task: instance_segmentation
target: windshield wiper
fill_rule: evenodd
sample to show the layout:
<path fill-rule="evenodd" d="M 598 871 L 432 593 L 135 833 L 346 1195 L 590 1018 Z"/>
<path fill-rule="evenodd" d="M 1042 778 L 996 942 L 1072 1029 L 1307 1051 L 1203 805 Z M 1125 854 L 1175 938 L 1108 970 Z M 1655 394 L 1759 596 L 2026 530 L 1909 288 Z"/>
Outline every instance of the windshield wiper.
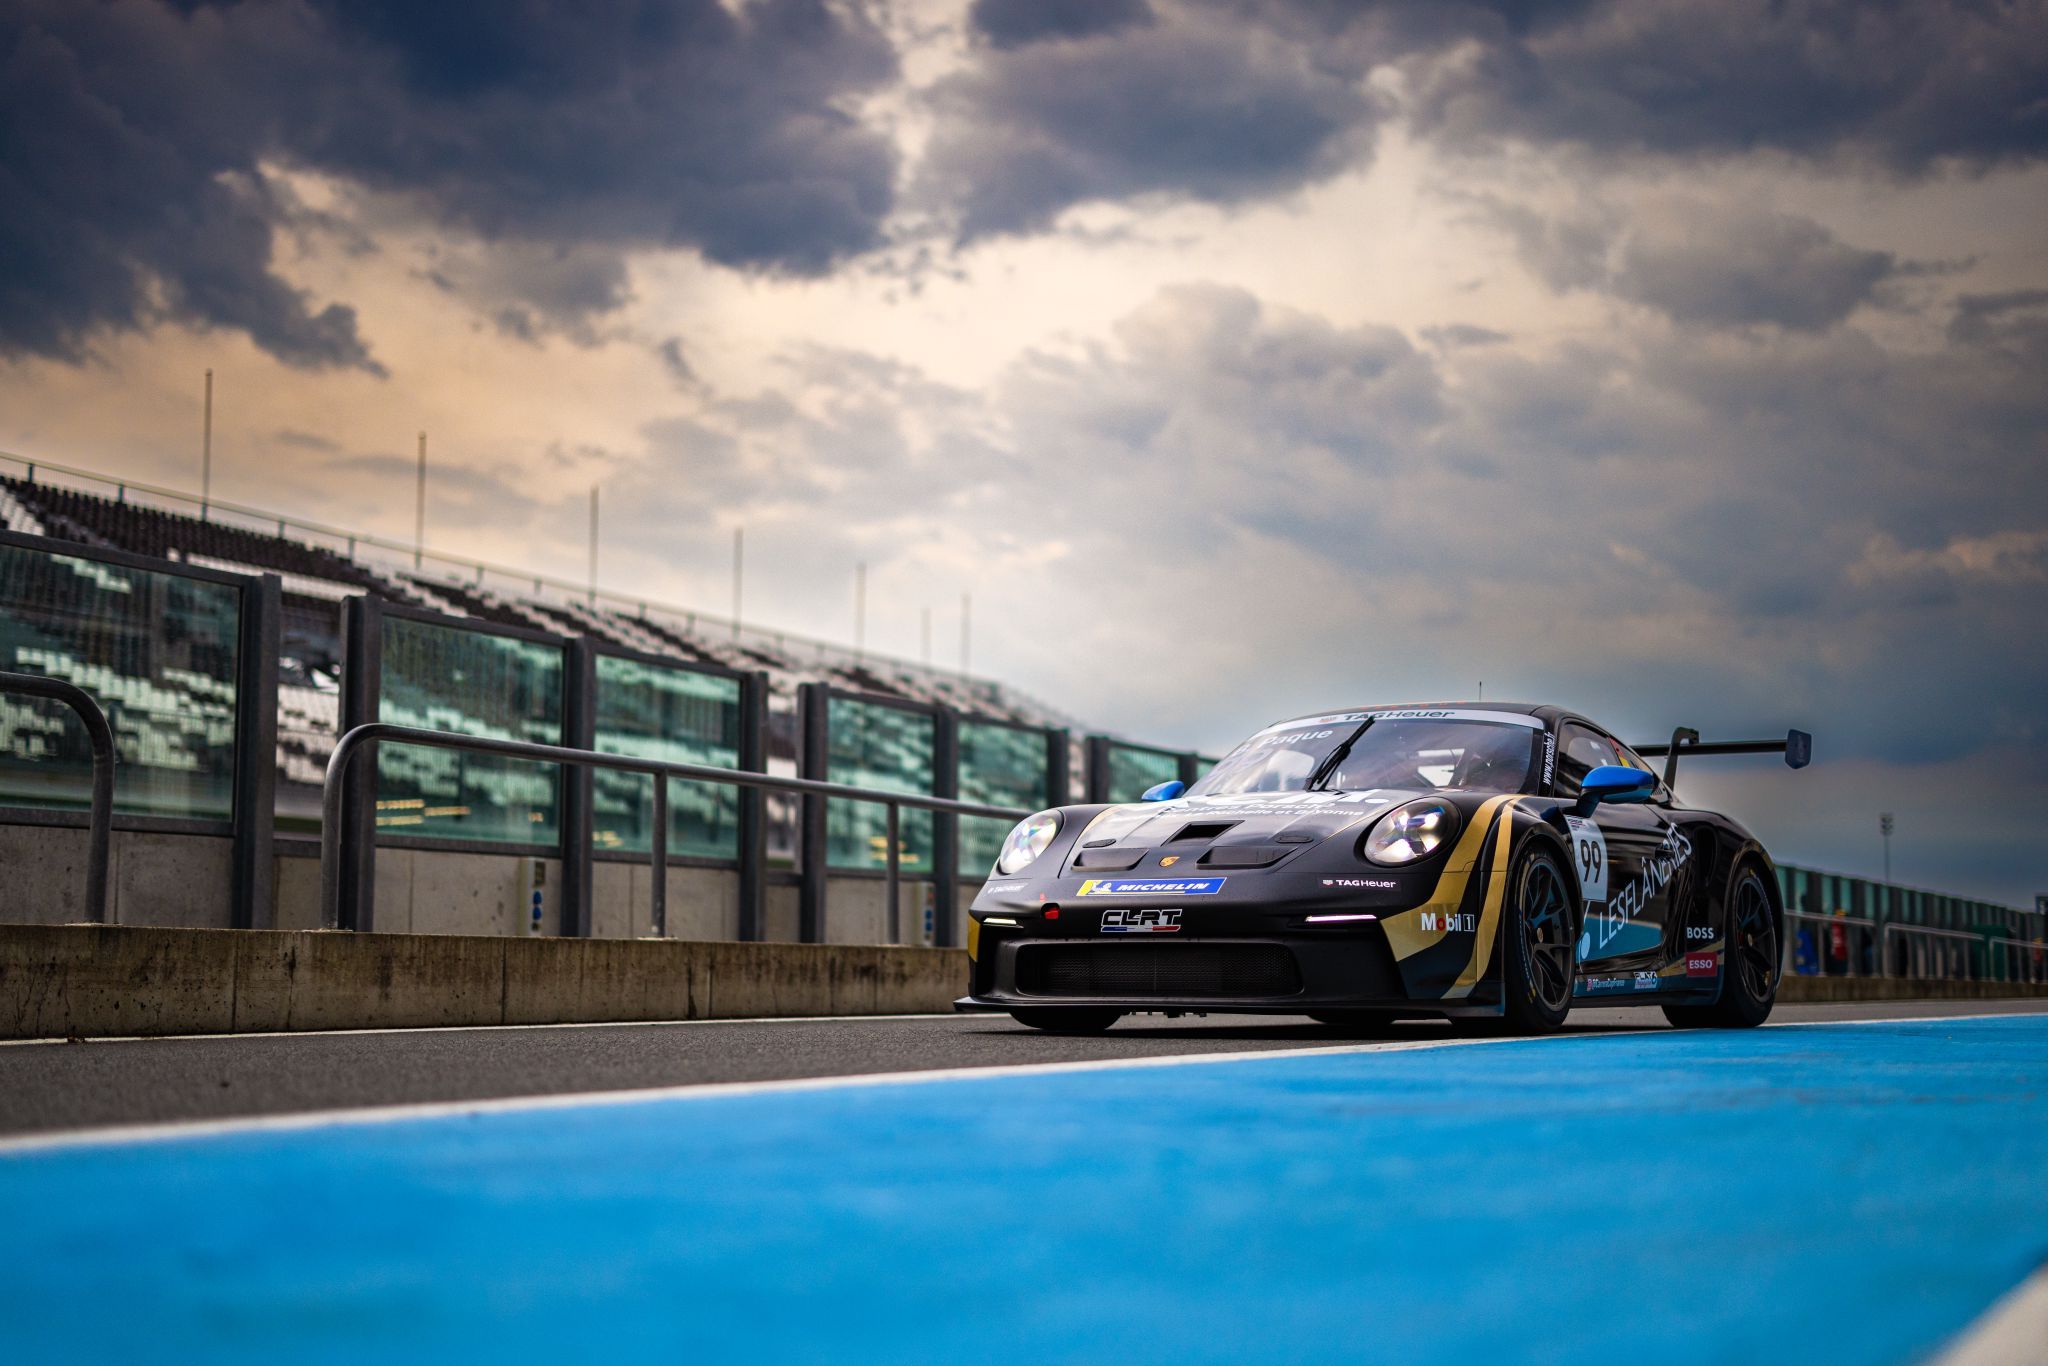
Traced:
<path fill-rule="evenodd" d="M 1304 791 L 1320 790 L 1322 785 L 1335 771 L 1348 755 L 1357 741 L 1374 722 L 1377 717 L 1368 717 L 1315 768 L 1304 785 Z"/>

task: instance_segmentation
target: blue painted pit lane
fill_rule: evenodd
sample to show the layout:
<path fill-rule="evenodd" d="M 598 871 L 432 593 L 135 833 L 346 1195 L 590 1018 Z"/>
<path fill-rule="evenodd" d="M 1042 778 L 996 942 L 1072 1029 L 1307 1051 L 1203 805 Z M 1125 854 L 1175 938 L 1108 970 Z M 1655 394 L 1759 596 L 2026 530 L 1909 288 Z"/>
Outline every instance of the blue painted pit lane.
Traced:
<path fill-rule="evenodd" d="M 0 1359 L 16 1361 L 588 1360 L 602 1351 L 690 1360 L 1249 1361 L 1915 1360 L 1942 1343 L 2048 1258 L 2048 1017 L 1593 1037 L 676 1098 L 16 1152 L 0 1156 L 0 1216 L 11 1256 L 0 1286 Z"/>

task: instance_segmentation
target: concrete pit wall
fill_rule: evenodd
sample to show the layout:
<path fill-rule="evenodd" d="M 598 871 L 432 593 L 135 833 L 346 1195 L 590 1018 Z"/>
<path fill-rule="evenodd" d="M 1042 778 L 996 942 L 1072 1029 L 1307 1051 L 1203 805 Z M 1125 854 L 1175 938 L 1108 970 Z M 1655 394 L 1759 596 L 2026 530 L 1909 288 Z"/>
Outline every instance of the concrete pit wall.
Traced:
<path fill-rule="evenodd" d="M 117 831 L 110 838 L 108 920 L 114 925 L 225 928 L 230 922 L 233 845 L 228 837 Z M 68 924 L 86 920 L 85 902 L 87 832 L 84 828 L 0 825 L 0 924 Z"/>
<path fill-rule="evenodd" d="M 0 926 L 0 1038 L 26 1038 L 805 1016 L 945 1012 L 966 987 L 965 952 L 901 947 L 133 928 L 105 926 Z"/>
<path fill-rule="evenodd" d="M 560 935 L 561 859 L 436 850 L 380 849 L 374 926 L 378 932 L 521 937 L 530 911 L 522 869 L 538 862 L 542 900 L 540 935 Z M 225 929 L 229 924 L 232 842 L 224 837 L 115 831 L 110 850 L 110 924 Z M 87 920 L 84 907 L 86 831 L 77 828 L 0 825 L 0 924 L 77 924 Z M 738 940 L 739 892 L 737 871 L 678 864 L 668 868 L 667 937 L 697 941 Z M 647 864 L 600 859 L 593 867 L 593 938 L 636 939 L 652 935 Z M 827 939 L 834 944 L 888 944 L 883 882 L 877 878 L 835 877 L 828 880 Z M 319 928 L 319 861 L 300 849 L 281 850 L 274 859 L 275 929 L 310 930 Z M 765 888 L 764 938 L 772 942 L 799 941 L 799 894 L 793 878 L 782 874 Z M 906 879 L 899 886 L 901 943 L 926 944 L 928 882 Z M 955 942 L 964 936 L 964 907 L 973 889 L 962 884 Z"/>

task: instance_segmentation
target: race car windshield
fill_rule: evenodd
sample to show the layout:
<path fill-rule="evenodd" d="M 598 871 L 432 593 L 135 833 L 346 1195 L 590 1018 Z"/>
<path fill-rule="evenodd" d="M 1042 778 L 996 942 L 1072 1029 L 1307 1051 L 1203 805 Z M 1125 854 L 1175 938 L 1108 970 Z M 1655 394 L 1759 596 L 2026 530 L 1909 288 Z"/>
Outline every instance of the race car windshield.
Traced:
<path fill-rule="evenodd" d="M 1189 789 L 1188 796 L 1221 796 L 1302 791 L 1348 739 L 1352 746 L 1315 785 L 1320 790 L 1420 789 L 1455 787 L 1502 792 L 1520 791 L 1527 780 L 1533 756 L 1532 731 L 1521 726 L 1480 721 L 1384 719 L 1359 729 L 1359 721 L 1314 721 L 1269 729 L 1242 744 Z"/>

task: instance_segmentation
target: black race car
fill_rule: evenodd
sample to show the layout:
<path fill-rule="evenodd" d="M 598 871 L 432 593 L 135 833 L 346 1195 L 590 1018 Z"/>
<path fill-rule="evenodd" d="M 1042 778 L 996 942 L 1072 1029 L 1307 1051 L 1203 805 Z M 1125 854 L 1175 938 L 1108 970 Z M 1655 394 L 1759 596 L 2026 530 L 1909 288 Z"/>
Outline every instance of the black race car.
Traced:
<path fill-rule="evenodd" d="M 1305 1014 L 1329 1024 L 1366 1027 L 1400 1017 L 1452 1016 L 1528 1033 L 1555 1029 L 1575 1005 L 1657 1004 L 1679 1026 L 1752 1027 L 1770 1015 L 1778 985 L 1785 918 L 1773 865 L 1764 848 L 1730 817 L 1677 804 L 1670 788 L 1680 754 L 1781 752 L 1795 769 L 1810 759 L 1810 737 L 1795 730 L 1783 741 L 1701 743 L 1686 729 L 1665 745 L 1629 747 L 1589 720 L 1556 706 L 1455 702 L 1325 713 L 1274 724 L 1246 740 L 1190 788 L 1164 783 L 1135 804 L 1072 806 L 1041 812 L 1016 825 L 969 913 L 970 991 L 960 1008 L 1007 1011 L 1023 1024 L 1056 1031 L 1100 1031 L 1130 1012 Z M 1661 778 L 1642 756 L 1669 755 Z"/>

